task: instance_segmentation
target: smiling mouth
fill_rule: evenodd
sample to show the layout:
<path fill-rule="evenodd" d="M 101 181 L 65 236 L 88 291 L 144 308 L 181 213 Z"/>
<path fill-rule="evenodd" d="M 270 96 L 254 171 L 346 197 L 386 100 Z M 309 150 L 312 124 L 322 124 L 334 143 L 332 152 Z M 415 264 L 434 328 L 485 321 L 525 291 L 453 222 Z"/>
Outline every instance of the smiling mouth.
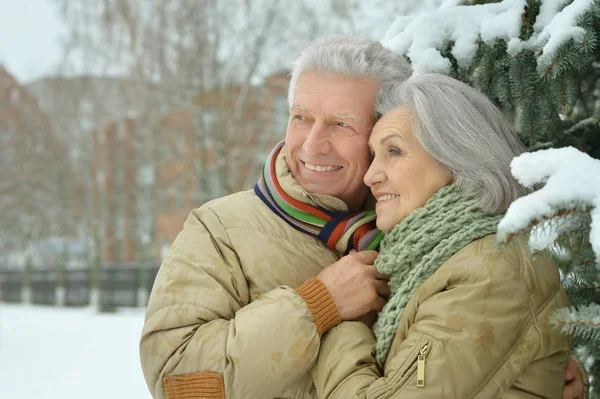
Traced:
<path fill-rule="evenodd" d="M 321 172 L 327 172 L 334 171 L 338 170 L 342 168 L 342 166 L 326 166 L 314 165 L 304 162 L 303 164 L 305 168 L 312 171 Z"/>
<path fill-rule="evenodd" d="M 376 198 L 377 202 L 380 202 L 392 199 L 399 197 L 399 195 L 395 194 L 387 194 Z"/>

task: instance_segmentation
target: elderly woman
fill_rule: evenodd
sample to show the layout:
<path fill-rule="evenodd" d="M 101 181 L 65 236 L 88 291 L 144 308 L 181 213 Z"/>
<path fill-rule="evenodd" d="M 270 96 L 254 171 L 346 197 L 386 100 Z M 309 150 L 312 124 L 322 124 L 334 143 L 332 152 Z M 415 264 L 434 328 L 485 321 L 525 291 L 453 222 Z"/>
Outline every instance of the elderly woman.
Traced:
<path fill-rule="evenodd" d="M 543 255 L 531 260 L 523 241 L 498 249 L 494 235 L 499 221 L 511 202 L 524 193 L 510 173 L 510 161 L 522 152 L 523 147 L 500 111 L 482 94 L 457 80 L 438 74 L 422 74 L 411 78 L 391 91 L 379 110 L 384 115 L 375 126 L 369 141 L 374 160 L 364 180 L 377 200 L 377 226 L 386 233 L 376 265 L 380 272 L 390 275 L 391 294 L 372 331 L 362 322 L 344 322 L 331 330 L 322 340 L 319 358 L 311 373 L 320 398 L 348 398 L 560 398 L 563 388 L 563 375 L 571 345 L 570 338 L 551 326 L 549 316 L 556 308 L 568 305 L 568 299 L 561 285 L 557 265 Z"/>

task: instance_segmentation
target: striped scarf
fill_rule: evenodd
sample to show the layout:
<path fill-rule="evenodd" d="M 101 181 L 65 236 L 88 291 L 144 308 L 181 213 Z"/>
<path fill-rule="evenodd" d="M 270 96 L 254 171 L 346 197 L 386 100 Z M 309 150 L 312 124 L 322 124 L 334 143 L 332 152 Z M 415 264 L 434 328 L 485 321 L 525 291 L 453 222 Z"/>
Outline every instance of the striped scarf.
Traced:
<path fill-rule="evenodd" d="M 297 230 L 317 238 L 329 248 L 343 254 L 347 254 L 351 249 L 364 250 L 369 250 L 377 248 L 383 236 L 382 232 L 376 229 L 375 222 L 375 211 L 347 212 L 338 213 L 332 212 L 304 203 L 293 198 L 283 190 L 279 183 L 276 172 L 276 159 L 285 143 L 281 141 L 272 151 L 265 162 L 262 175 L 258 183 L 254 186 L 254 190 L 258 197 L 276 214 Z"/>

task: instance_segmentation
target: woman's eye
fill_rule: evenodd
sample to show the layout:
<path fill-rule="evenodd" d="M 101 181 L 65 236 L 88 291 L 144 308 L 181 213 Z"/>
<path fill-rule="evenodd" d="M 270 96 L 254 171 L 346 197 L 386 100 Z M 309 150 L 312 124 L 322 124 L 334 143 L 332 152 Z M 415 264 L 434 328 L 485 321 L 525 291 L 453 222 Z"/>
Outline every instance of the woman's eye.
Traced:
<path fill-rule="evenodd" d="M 396 148 L 390 148 L 389 150 L 388 148 L 388 153 L 392 156 L 398 156 L 402 155 L 402 151 L 400 149 Z"/>

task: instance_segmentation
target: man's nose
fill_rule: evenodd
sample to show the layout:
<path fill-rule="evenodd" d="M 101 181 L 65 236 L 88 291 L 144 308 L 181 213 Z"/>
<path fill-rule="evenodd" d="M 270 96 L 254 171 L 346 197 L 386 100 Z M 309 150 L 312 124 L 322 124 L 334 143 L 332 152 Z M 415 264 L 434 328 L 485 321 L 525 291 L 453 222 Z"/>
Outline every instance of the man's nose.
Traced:
<path fill-rule="evenodd" d="M 330 132 L 328 126 L 322 123 L 318 122 L 314 123 L 311 129 L 308 133 L 303 144 L 303 148 L 304 152 L 308 155 L 318 155 L 325 154 L 329 153 L 331 149 L 330 136 Z"/>

